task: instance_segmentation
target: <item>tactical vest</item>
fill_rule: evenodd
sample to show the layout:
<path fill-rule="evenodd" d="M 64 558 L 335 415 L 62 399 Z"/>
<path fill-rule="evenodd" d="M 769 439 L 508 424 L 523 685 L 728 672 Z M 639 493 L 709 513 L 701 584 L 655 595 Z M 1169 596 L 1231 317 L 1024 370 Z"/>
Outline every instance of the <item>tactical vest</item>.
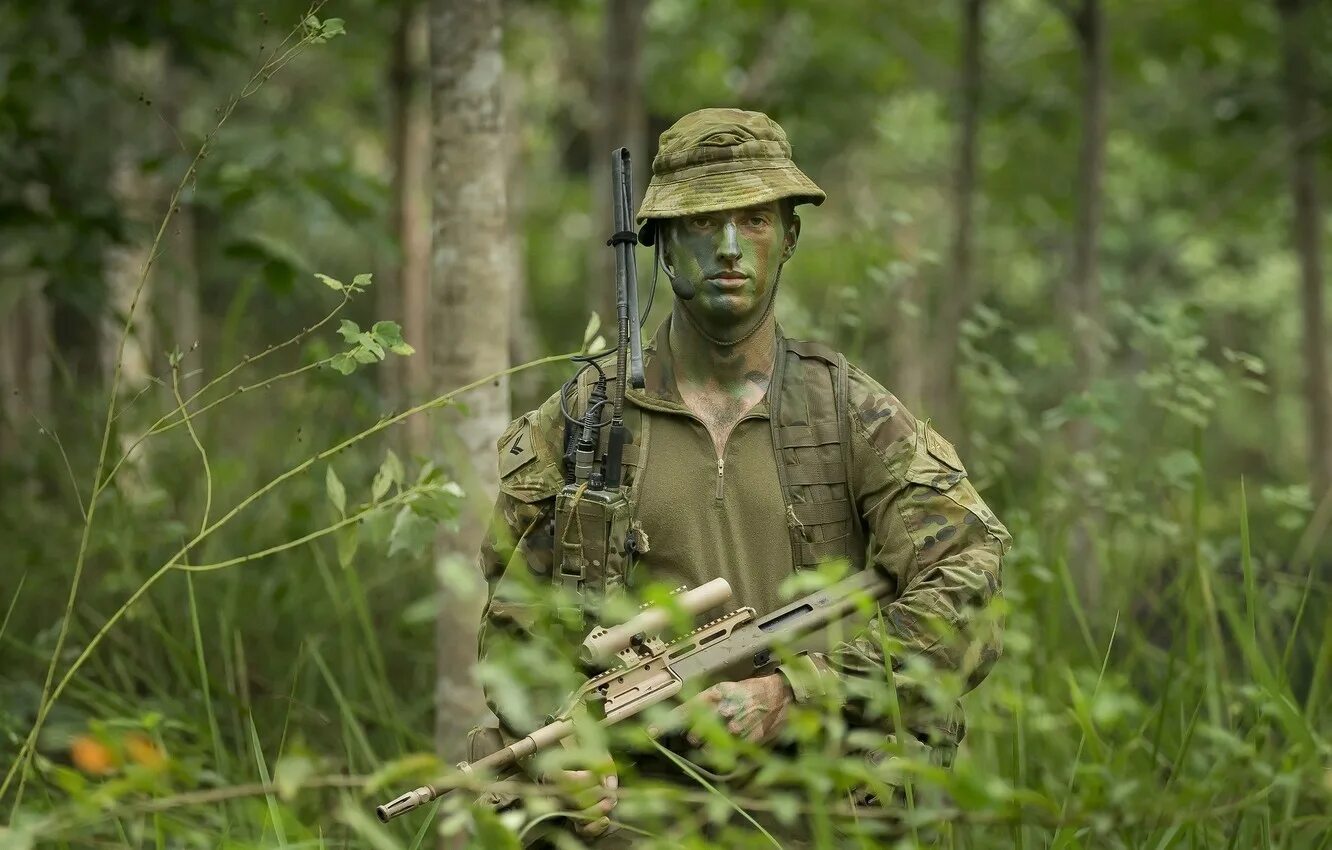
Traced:
<path fill-rule="evenodd" d="M 851 437 L 848 411 L 848 368 L 843 355 L 820 343 L 779 338 L 779 347 L 768 394 L 769 414 L 778 478 L 783 492 L 793 564 L 797 572 L 829 559 L 846 558 L 857 571 L 866 563 L 866 537 L 851 488 Z M 594 598 L 624 586 L 635 555 L 647 551 L 628 519 L 637 514 L 639 469 L 648 461 L 651 436 L 651 417 L 631 401 L 625 401 L 623 417 L 631 435 L 623 453 L 629 515 L 605 523 L 578 523 L 576 505 L 562 493 L 556 510 L 567 512 L 556 524 L 566 532 L 557 541 L 553 580 Z M 580 417 L 598 375 L 589 369 L 581 377 L 571 405 L 574 418 Z M 613 368 L 605 367 L 611 385 L 616 381 Z M 602 452 L 610 430 L 602 428 Z"/>

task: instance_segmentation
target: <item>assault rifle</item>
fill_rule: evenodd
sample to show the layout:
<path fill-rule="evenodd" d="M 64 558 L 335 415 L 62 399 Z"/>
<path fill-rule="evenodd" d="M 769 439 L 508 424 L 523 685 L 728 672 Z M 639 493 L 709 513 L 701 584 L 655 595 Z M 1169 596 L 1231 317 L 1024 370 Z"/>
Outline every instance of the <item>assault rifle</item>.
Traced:
<path fill-rule="evenodd" d="M 556 745 L 573 734 L 575 713 L 586 710 L 604 725 L 620 723 L 679 693 L 688 681 L 702 680 L 733 665 L 748 663 L 755 671 L 771 663 L 773 649 L 856 612 L 862 603 L 889 595 L 891 581 L 871 567 L 759 618 L 752 607 L 738 608 L 670 642 L 660 637 L 678 608 L 694 617 L 728 601 L 732 589 L 721 577 L 693 589 L 676 591 L 670 605 L 646 607 L 625 623 L 609 628 L 595 627 L 580 646 L 582 661 L 607 669 L 587 680 L 548 723 L 518 741 L 476 761 L 456 765 L 465 779 L 478 774 L 491 776 L 540 751 Z M 419 787 L 375 808 L 378 819 L 385 823 L 452 790 L 443 782 Z"/>

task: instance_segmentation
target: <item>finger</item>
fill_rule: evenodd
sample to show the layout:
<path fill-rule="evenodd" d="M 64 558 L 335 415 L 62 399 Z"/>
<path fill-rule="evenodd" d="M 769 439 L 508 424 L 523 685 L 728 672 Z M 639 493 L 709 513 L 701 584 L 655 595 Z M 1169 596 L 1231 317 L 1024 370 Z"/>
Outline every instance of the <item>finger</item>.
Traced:
<path fill-rule="evenodd" d="M 557 772 L 556 776 L 558 783 L 565 787 L 573 789 L 596 786 L 597 782 L 595 774 L 589 770 L 564 770 Z"/>
<path fill-rule="evenodd" d="M 594 838 L 605 832 L 610 827 L 610 821 L 608 817 L 603 816 L 594 820 L 581 824 L 576 828 L 576 832 L 581 836 L 589 838 Z"/>

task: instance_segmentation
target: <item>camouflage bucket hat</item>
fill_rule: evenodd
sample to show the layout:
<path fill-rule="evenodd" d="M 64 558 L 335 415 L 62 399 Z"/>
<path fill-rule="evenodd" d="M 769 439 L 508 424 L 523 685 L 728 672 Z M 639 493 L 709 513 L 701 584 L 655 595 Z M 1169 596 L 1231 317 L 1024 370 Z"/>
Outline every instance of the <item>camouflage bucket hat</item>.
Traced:
<path fill-rule="evenodd" d="M 759 205 L 790 197 L 796 203 L 821 204 L 827 195 L 791 160 L 791 146 L 783 129 L 763 113 L 726 108 L 707 108 L 685 115 L 660 136 L 659 147 L 652 165 L 653 174 L 636 218 L 642 243 L 651 246 L 655 238 L 653 220 Z"/>

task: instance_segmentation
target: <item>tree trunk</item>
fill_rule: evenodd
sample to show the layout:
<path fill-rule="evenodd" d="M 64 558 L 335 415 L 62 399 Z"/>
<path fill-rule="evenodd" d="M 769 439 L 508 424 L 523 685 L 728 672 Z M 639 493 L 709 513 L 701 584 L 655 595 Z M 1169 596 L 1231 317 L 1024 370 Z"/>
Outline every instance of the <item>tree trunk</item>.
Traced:
<path fill-rule="evenodd" d="M 393 220 L 398 252 L 395 272 L 380 290 L 382 317 L 402 323 L 404 337 L 418 352 L 386 369 L 383 395 L 390 410 L 424 401 L 431 395 L 430 368 L 431 353 L 430 322 L 430 199 L 426 190 L 430 167 L 430 103 L 426 80 L 429 58 L 429 34 L 426 7 L 418 0 L 405 0 L 400 8 L 390 75 L 393 98 L 394 203 Z M 430 453 L 429 420 L 419 415 L 408 420 L 406 434 L 408 452 L 418 456 Z"/>
<path fill-rule="evenodd" d="M 433 110 L 433 187 L 434 379 L 439 388 L 454 388 L 507 367 L 513 256 L 506 207 L 505 140 L 501 87 L 504 76 L 499 0 L 432 0 L 430 11 L 431 86 Z M 465 732 L 481 711 L 480 694 L 471 679 L 480 602 L 480 578 L 472 568 L 497 480 L 495 444 L 509 418 L 508 380 L 502 378 L 467 394 L 468 415 L 445 410 L 441 449 L 470 498 L 456 533 L 445 535 L 437 553 L 445 603 L 438 616 L 437 642 L 436 738 L 439 752 L 449 761 L 460 759 Z"/>
<path fill-rule="evenodd" d="M 891 228 L 896 260 L 909 271 L 904 279 L 899 280 L 891 298 L 888 314 L 889 326 L 883 330 L 889 342 L 892 357 L 890 390 L 910 409 L 923 417 L 933 418 L 932 400 L 926 398 L 926 364 L 922 355 L 929 345 L 924 324 L 926 290 L 920 269 L 920 225 L 914 219 Z"/>
<path fill-rule="evenodd" d="M 942 326 L 936 336 L 938 347 L 936 362 L 939 371 L 936 402 L 932 408 L 947 436 L 965 446 L 968 441 L 964 421 L 964 403 L 960 394 L 959 359 L 963 323 L 976 297 L 973 267 L 974 219 L 982 65 L 984 0 L 961 0 L 963 24 L 962 35 L 959 119 L 953 186 L 953 237 L 950 256 L 951 275 L 940 314 Z"/>
<path fill-rule="evenodd" d="M 1292 203 L 1292 240 L 1300 264 L 1300 292 L 1303 321 L 1303 348 L 1312 492 L 1315 501 L 1321 501 L 1332 487 L 1332 387 L 1329 376 L 1320 234 L 1322 211 L 1318 189 L 1317 152 L 1312 142 L 1319 110 L 1311 79 L 1309 37 L 1312 31 L 1305 12 L 1313 6 L 1306 0 L 1276 0 L 1281 20 L 1281 35 L 1288 138 L 1291 153 L 1289 177 Z"/>
<path fill-rule="evenodd" d="M 50 311 L 44 295 L 41 278 L 30 273 L 11 281 L 12 291 L 0 305 L 0 395 L 0 464 L 20 463 L 21 450 L 42 427 L 49 427 L 51 379 Z"/>
<path fill-rule="evenodd" d="M 1073 312 L 1076 357 L 1080 390 L 1088 390 L 1102 368 L 1104 322 L 1099 271 L 1099 242 L 1102 213 L 1102 180 L 1105 156 L 1107 77 L 1104 17 L 1100 0 L 1083 0 L 1071 20 L 1081 47 L 1082 83 L 1081 112 L 1082 133 L 1078 163 L 1076 220 L 1073 245 L 1073 259 L 1067 301 Z"/>
<path fill-rule="evenodd" d="M 647 0 L 610 0 L 606 5 L 603 50 L 604 62 L 601 69 L 598 97 L 600 104 L 596 143 L 590 159 L 594 235 L 606 234 L 596 244 L 590 258 L 590 275 L 587 285 L 588 309 L 599 313 L 604 334 L 610 342 L 615 334 L 617 311 L 614 285 L 614 251 L 599 246 L 612 232 L 610 153 L 618 147 L 628 147 L 632 158 L 634 201 L 638 202 L 650 176 L 652 151 L 648 150 L 647 118 L 642 93 L 642 36 Z"/>
<path fill-rule="evenodd" d="M 162 123 L 152 104 L 152 96 L 167 77 L 165 49 L 122 47 L 113 51 L 113 73 L 122 86 L 138 94 L 141 103 L 123 105 L 113 120 L 121 126 L 120 141 L 114 153 L 110 189 L 125 222 L 125 239 L 107 251 L 105 270 L 108 287 L 108 300 L 102 344 L 102 365 L 108 381 L 120 365 L 120 392 L 132 395 L 146 386 L 151 376 L 151 363 L 155 346 L 150 286 L 139 286 L 153 257 L 153 235 L 164 211 L 159 201 L 163 193 L 158 179 L 144 169 L 145 153 L 159 154 Z M 121 349 L 121 338 L 128 318 L 133 321 Z"/>
<path fill-rule="evenodd" d="M 1102 209 L 1102 182 L 1106 145 L 1107 55 L 1104 15 L 1100 0 L 1084 0 L 1070 13 L 1072 27 L 1079 41 L 1081 61 L 1081 117 L 1082 133 L 1078 162 L 1076 215 L 1071 272 L 1063 301 L 1069 315 L 1077 373 L 1077 392 L 1088 392 L 1102 370 L 1104 321 L 1099 271 L 1099 244 Z M 1094 507 L 1075 516 L 1071 533 L 1070 567 L 1084 603 L 1090 607 L 1099 601 L 1101 589 L 1101 573 L 1095 547 L 1095 536 L 1101 520 Z M 1070 435 L 1071 447 L 1075 453 L 1093 452 L 1097 436 L 1090 422 L 1081 419 L 1072 424 Z"/>

